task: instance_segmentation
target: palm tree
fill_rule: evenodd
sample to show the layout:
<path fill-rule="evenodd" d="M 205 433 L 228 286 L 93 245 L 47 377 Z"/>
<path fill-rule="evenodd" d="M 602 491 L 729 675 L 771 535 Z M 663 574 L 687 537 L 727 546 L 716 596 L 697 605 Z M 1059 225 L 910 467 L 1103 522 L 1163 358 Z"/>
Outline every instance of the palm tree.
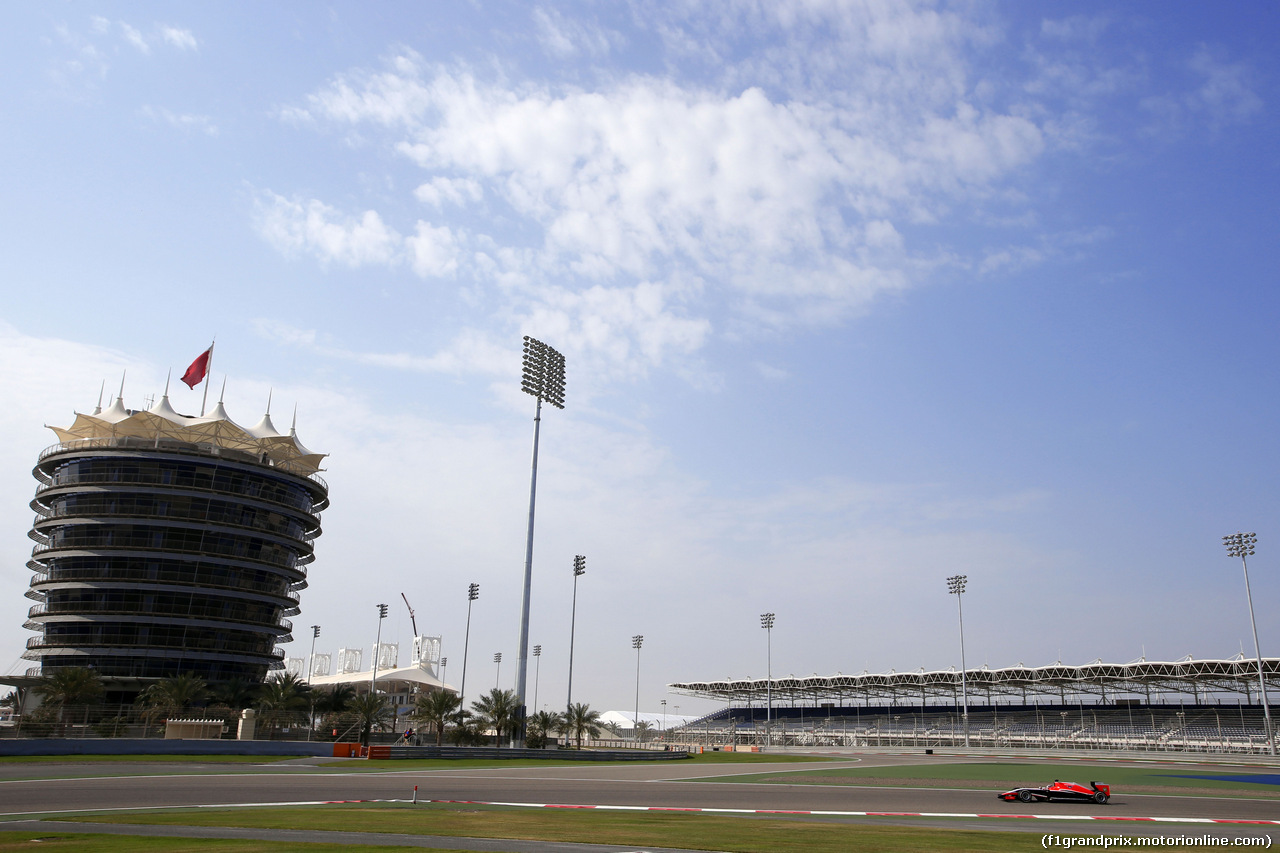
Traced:
<path fill-rule="evenodd" d="M 642 742 L 646 740 L 654 725 L 648 721 L 640 720 L 634 724 L 634 737 L 637 742 Z"/>
<path fill-rule="evenodd" d="M 63 667 L 52 670 L 50 674 L 43 677 L 34 689 L 43 699 L 58 708 L 58 722 L 61 723 L 64 708 L 69 705 L 85 705 L 85 724 L 88 722 L 89 706 L 100 703 L 104 688 L 101 678 L 95 670 L 84 667 Z"/>
<path fill-rule="evenodd" d="M 545 711 L 538 711 L 528 717 L 527 722 L 527 732 L 526 745 L 532 748 L 540 748 L 545 745 L 552 734 L 564 729 L 563 714 Z"/>
<path fill-rule="evenodd" d="M 362 726 L 362 744 L 368 746 L 371 733 L 374 726 L 385 727 L 392 716 L 391 708 L 385 695 L 371 692 L 359 695 L 350 700 L 346 708 L 356 715 Z"/>
<path fill-rule="evenodd" d="M 315 694 L 315 710 L 322 714 L 339 714 L 346 710 L 350 702 L 357 695 L 354 686 L 347 684 L 337 684 L 328 689 L 316 689 Z"/>
<path fill-rule="evenodd" d="M 194 673 L 185 673 L 155 682 L 145 689 L 140 697 L 145 703 L 154 707 L 161 712 L 169 716 L 184 717 L 191 706 L 203 701 L 210 695 L 206 682 Z"/>
<path fill-rule="evenodd" d="M 437 747 L 443 743 L 445 725 L 454 715 L 461 705 L 461 699 L 459 695 L 448 690 L 436 690 L 426 693 L 421 693 L 416 697 L 413 716 L 416 721 L 435 729 Z"/>
<path fill-rule="evenodd" d="M 288 673 L 277 679 L 269 681 L 262 685 L 256 702 L 262 721 L 272 730 L 281 723 L 291 722 L 305 718 L 309 705 L 309 685 L 298 676 Z"/>
<path fill-rule="evenodd" d="M 472 709 L 486 727 L 492 727 L 495 731 L 495 746 L 501 746 L 502 732 L 507 731 L 515 724 L 518 705 L 514 690 L 504 690 L 495 687 L 488 693 L 473 702 Z"/>
<path fill-rule="evenodd" d="M 235 712 L 251 707 L 262 684 L 239 678 L 233 678 L 227 681 L 216 683 L 211 689 L 212 697 L 215 702 Z"/>
<path fill-rule="evenodd" d="M 577 748 L 581 749 L 584 734 L 594 738 L 598 738 L 602 730 L 601 713 L 590 709 L 586 703 L 574 703 L 569 706 L 565 719 L 566 731 L 576 738 Z"/>

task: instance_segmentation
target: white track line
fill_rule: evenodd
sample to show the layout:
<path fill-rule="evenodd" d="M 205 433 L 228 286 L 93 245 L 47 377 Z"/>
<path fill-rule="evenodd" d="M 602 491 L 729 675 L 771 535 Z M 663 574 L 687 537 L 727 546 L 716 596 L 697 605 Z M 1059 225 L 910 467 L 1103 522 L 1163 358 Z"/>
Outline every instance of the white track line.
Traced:
<path fill-rule="evenodd" d="M 850 817 L 902 817 L 996 819 L 1032 819 L 1055 820 L 1168 822 L 1174 823 L 1280 825 L 1280 820 L 1259 820 L 1169 817 L 1030 814 L 895 812 L 883 811 L 790 810 L 668 807 L 495 802 L 419 799 L 418 803 L 431 803 L 500 806 L 504 807 L 579 810 L 672 812 L 713 814 L 799 815 Z"/>
<path fill-rule="evenodd" d="M 1136 816 L 981 813 L 938 813 L 920 812 L 713 808 L 622 805 L 540 803 L 430 799 L 358 799 L 354 800 L 333 800 L 184 805 L 180 806 L 54 810 L 8 813 L 0 813 L 0 818 L 15 817 L 29 817 L 33 815 L 82 814 L 129 811 L 156 811 L 186 809 L 228 809 L 374 803 L 473 805 L 518 808 L 708 814 L 790 815 L 842 817 L 904 817 L 982 819 L 1033 819 L 1057 821 L 1090 821 L 1280 826 L 1279 820 Z"/>

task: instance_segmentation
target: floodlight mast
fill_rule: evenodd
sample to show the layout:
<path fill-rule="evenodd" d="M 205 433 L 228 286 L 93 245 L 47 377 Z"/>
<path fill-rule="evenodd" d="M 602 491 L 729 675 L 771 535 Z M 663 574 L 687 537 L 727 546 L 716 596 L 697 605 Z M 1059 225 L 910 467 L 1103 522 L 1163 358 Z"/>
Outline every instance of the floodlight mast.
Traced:
<path fill-rule="evenodd" d="M 523 336 L 523 349 L 522 390 L 536 398 L 535 423 L 524 579 L 517 669 L 516 690 L 517 720 L 512 729 L 512 745 L 523 745 L 525 740 L 526 716 L 525 701 L 527 678 L 528 642 L 538 453 L 540 430 L 541 406 L 544 401 L 560 409 L 564 409 L 565 360 L 563 355 L 548 345 L 529 336 Z"/>
<path fill-rule="evenodd" d="M 586 557 L 582 555 L 575 555 L 573 562 L 573 572 L 574 578 L 571 614 L 571 633 L 569 655 L 569 666 L 566 714 L 572 714 L 572 679 L 575 629 L 576 621 L 576 590 L 578 577 L 584 574 L 586 570 Z"/>
<path fill-rule="evenodd" d="M 766 748 L 771 747 L 771 688 L 772 684 L 771 671 L 771 630 L 775 621 L 775 615 L 772 611 L 761 615 L 761 626 L 767 630 L 767 681 L 766 685 L 767 697 L 766 732 L 765 731 Z"/>
<path fill-rule="evenodd" d="M 320 625 L 312 625 L 313 637 L 310 654 L 308 660 L 308 667 L 306 680 L 309 688 L 311 687 L 312 680 L 314 673 L 314 660 L 316 639 L 320 636 Z M 308 693 L 310 700 L 308 735 L 307 740 L 310 741 L 315 727 L 314 702 L 314 690 L 308 689 Z"/>
<path fill-rule="evenodd" d="M 388 605 L 384 604 L 378 604 L 379 616 L 377 636 L 373 650 L 373 661 L 370 692 L 372 694 L 376 692 L 376 682 L 378 670 L 378 661 L 380 645 L 380 636 L 382 620 L 386 618 L 388 610 Z"/>
<path fill-rule="evenodd" d="M 1238 557 L 1242 560 L 1248 605 L 1256 655 L 1260 693 L 1264 714 L 1264 721 L 1269 753 L 1273 756 L 1277 754 L 1273 725 L 1270 711 L 1261 653 L 1259 644 L 1248 576 L 1246 556 L 1254 555 L 1257 538 L 1255 533 L 1237 533 L 1222 537 L 1230 557 Z"/>
<path fill-rule="evenodd" d="M 479 589 L 479 584 L 475 583 L 470 583 L 468 587 L 468 608 L 467 615 L 466 632 L 464 640 L 464 655 L 461 685 L 459 695 L 459 708 L 464 707 L 468 652 L 469 648 L 469 629 L 471 618 L 472 603 L 478 599 Z"/>
<path fill-rule="evenodd" d="M 639 743 L 638 716 L 638 704 L 639 688 L 640 666 L 640 651 L 644 639 L 643 635 L 637 634 L 632 637 L 632 647 L 636 649 L 637 654 L 636 675 L 636 691 L 635 712 L 633 720 L 633 738 Z"/>
<path fill-rule="evenodd" d="M 535 680 L 534 709 L 535 713 L 537 712 L 538 688 L 540 677 L 540 659 L 542 652 L 542 647 L 540 643 L 533 646 L 533 655 L 537 662 L 535 670 Z"/>
<path fill-rule="evenodd" d="M 967 706 L 967 669 L 965 661 L 963 625 L 962 597 L 967 581 L 967 575 L 955 575 L 947 578 L 949 593 L 957 596 L 959 615 L 961 653 L 962 657 L 962 667 L 961 674 L 962 678 L 963 724 L 965 747 L 969 748 L 969 720 Z"/>

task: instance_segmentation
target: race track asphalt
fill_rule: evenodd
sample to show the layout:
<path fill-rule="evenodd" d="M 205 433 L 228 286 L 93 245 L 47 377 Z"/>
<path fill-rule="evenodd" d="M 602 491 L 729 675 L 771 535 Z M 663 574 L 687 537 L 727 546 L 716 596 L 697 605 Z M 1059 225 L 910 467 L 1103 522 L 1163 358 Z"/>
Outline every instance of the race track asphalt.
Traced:
<path fill-rule="evenodd" d="M 396 771 L 392 761 L 380 772 L 344 772 L 345 768 L 318 768 L 307 762 L 248 767 L 222 764 L 113 764 L 0 765 L 0 822 L 60 813 L 149 808 L 313 802 L 318 801 L 408 799 L 431 800 L 591 806 L 610 805 L 692 809 L 879 812 L 876 817 L 852 817 L 848 820 L 1010 831 L 1145 834 L 1205 833 L 1238 835 L 1279 834 L 1280 826 L 1263 827 L 1244 824 L 1185 824 L 1145 821 L 1141 818 L 1200 818 L 1234 821 L 1274 821 L 1280 818 L 1280 800 L 1127 794 L 1120 790 L 1109 805 L 1002 803 L 993 790 L 970 790 L 716 781 L 731 776 L 847 767 L 896 766 L 937 760 L 919 757 L 870 754 L 830 763 L 726 764 L 657 763 L 653 764 L 527 766 Z M 1094 763 L 1085 774 L 1105 780 L 1105 766 Z M 928 818 L 892 817 L 896 812 L 957 816 Z M 1205 768 L 1172 764 L 1161 772 L 1177 773 Z M 1062 779 L 1081 776 L 1080 766 L 1064 767 Z M 1016 820 L 995 815 L 1039 816 L 1034 820 Z M 1105 817 L 1106 821 L 1078 820 L 1083 816 Z M 1070 823 L 1045 818 L 1067 817 Z"/>

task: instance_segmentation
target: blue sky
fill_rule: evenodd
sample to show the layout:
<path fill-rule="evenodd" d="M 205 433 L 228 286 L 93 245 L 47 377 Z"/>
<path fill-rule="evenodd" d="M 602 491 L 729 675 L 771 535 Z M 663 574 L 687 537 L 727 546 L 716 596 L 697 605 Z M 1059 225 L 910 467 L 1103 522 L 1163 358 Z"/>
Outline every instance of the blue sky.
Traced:
<path fill-rule="evenodd" d="M 643 633 L 640 705 L 704 706 L 663 692 L 667 682 L 764 675 L 763 610 L 775 611 L 774 674 L 936 669 L 959 664 L 954 605 L 943 578 L 967 572 L 966 637 L 970 665 L 1223 657 L 1252 650 L 1240 571 L 1219 545 L 1223 533 L 1256 529 L 1261 543 L 1251 576 L 1264 654 L 1280 655 L 1275 550 L 1277 250 L 1277 7 L 1270 3 L 846 3 L 810 2 L 475 4 L 37 4 L 10 8 L 0 39 L 3 269 L 0 486 L 0 643 L 15 660 L 23 646 L 33 460 L 76 411 L 91 411 L 103 381 L 138 408 L 217 336 L 214 376 L 236 421 L 255 423 L 273 394 L 273 413 L 327 459 L 332 501 L 297 625 L 321 624 L 320 652 L 372 644 L 377 602 L 395 604 L 385 632 L 409 647 L 406 593 L 425 632 L 441 634 L 457 682 L 468 582 L 483 586 L 473 617 L 469 671 L 511 686 L 516 656 L 533 404 L 518 387 L 520 336 L 535 335 L 567 356 L 568 407 L 544 418 L 531 642 L 544 645 L 539 704 L 556 704 L 565 686 L 572 555 L 589 557 L 580 592 L 574 695 L 602 709 L 632 706 L 635 633 Z M 199 394 L 180 386 L 170 394 L 178 411 L 198 412 Z"/>

